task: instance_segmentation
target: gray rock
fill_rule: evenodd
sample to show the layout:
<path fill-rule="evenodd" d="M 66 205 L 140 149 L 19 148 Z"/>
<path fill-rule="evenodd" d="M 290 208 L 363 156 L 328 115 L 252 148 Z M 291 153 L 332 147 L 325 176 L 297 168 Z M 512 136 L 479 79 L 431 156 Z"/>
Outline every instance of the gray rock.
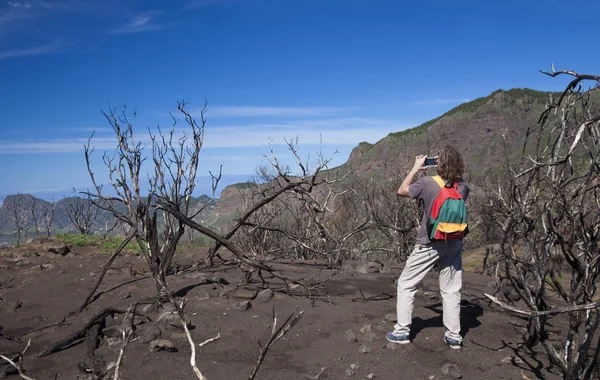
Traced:
<path fill-rule="evenodd" d="M 33 251 L 29 251 L 22 253 L 22 256 L 27 258 L 38 257 L 40 256 L 37 252 Z"/>
<path fill-rule="evenodd" d="M 438 294 L 434 292 L 428 291 L 423 291 L 422 295 L 426 298 L 430 299 L 434 299 L 436 300 L 440 298 L 439 294 Z"/>
<path fill-rule="evenodd" d="M 353 377 L 355 374 L 354 370 L 350 368 L 346 370 L 345 373 L 347 377 Z"/>
<path fill-rule="evenodd" d="M 42 263 L 39 268 L 43 270 L 50 270 L 55 268 L 55 265 L 51 263 Z"/>
<path fill-rule="evenodd" d="M 161 351 L 176 352 L 177 350 L 172 342 L 168 340 L 164 339 L 157 339 L 150 342 L 149 346 L 151 351 L 156 352 Z"/>
<path fill-rule="evenodd" d="M 399 345 L 395 343 L 389 342 L 384 347 L 384 348 L 394 350 L 398 349 L 400 347 L 398 347 Z"/>
<path fill-rule="evenodd" d="M 238 288 L 237 287 L 236 285 L 223 285 L 219 291 L 219 296 L 227 296 Z"/>
<path fill-rule="evenodd" d="M 375 333 L 371 331 L 367 332 L 368 333 L 363 334 L 363 340 L 367 342 L 373 342 L 373 341 L 378 339 L 379 336 Z"/>
<path fill-rule="evenodd" d="M 235 304 L 232 307 L 237 310 L 241 310 L 243 311 L 248 310 L 251 306 L 251 305 L 250 301 L 242 301 L 242 302 Z"/>
<path fill-rule="evenodd" d="M 365 324 L 359 331 L 363 334 L 364 334 L 368 333 L 372 331 L 372 325 L 370 324 Z"/>
<path fill-rule="evenodd" d="M 7 265 L 3 264 L 1 264 L 0 267 L 0 269 L 5 269 L 3 270 L 9 269 L 11 268 Z"/>
<path fill-rule="evenodd" d="M 142 311 L 147 314 L 152 312 L 155 311 L 155 306 L 157 306 L 153 303 L 145 305 L 142 309 Z"/>
<path fill-rule="evenodd" d="M 121 327 L 122 326 L 115 325 L 107 327 L 106 328 L 102 330 L 103 335 L 108 338 L 118 339 L 122 339 L 123 337 L 123 331 Z"/>
<path fill-rule="evenodd" d="M 159 317 L 156 322 L 160 324 L 164 324 L 165 326 L 179 329 L 183 329 L 183 326 L 178 314 L 176 311 L 164 311 Z M 184 314 L 183 318 L 186 324 L 189 325 L 189 321 L 186 314 Z"/>
<path fill-rule="evenodd" d="M 169 302 L 161 305 L 162 309 L 166 312 L 174 312 L 178 309 L 173 304 Z"/>
<path fill-rule="evenodd" d="M 371 350 L 371 348 L 363 344 L 359 348 L 359 352 L 362 353 L 369 353 Z"/>
<path fill-rule="evenodd" d="M 31 265 L 31 261 L 27 259 L 22 259 L 15 261 L 15 265 L 18 266 L 26 266 Z"/>
<path fill-rule="evenodd" d="M 349 342 L 357 342 L 358 340 L 355 335 L 351 330 L 346 330 L 345 335 L 346 340 Z"/>
<path fill-rule="evenodd" d="M 142 343 L 149 343 L 161 337 L 162 333 L 161 329 L 157 326 L 155 325 L 149 325 L 149 326 L 143 329 L 140 339 Z"/>
<path fill-rule="evenodd" d="M 133 319 L 132 323 L 136 326 L 144 324 L 148 322 L 150 322 L 150 320 L 148 317 L 144 316 L 136 315 Z"/>
<path fill-rule="evenodd" d="M 397 314 L 395 313 L 388 313 L 385 315 L 385 319 L 388 321 L 393 322 L 397 322 Z"/>
<path fill-rule="evenodd" d="M 54 253 L 59 255 L 64 256 L 71 252 L 70 247 L 60 242 L 56 241 L 54 242 L 50 242 L 43 244 L 43 249 L 46 251 Z"/>
<path fill-rule="evenodd" d="M 375 262 L 367 261 L 368 262 L 363 262 L 359 263 L 356 267 L 356 272 L 361 274 L 365 274 L 376 273 L 381 272 L 383 265 L 379 263 Z"/>
<path fill-rule="evenodd" d="M 197 292 L 196 299 L 197 300 L 207 300 L 211 298 L 211 294 L 205 289 L 201 289 Z"/>
<path fill-rule="evenodd" d="M 455 364 L 449 363 L 442 366 L 441 371 L 443 374 L 449 377 L 454 379 L 458 379 L 462 378 L 462 375 L 459 369 Z"/>
<path fill-rule="evenodd" d="M 270 300 L 274 296 L 274 292 L 269 288 L 266 289 L 259 292 L 256 298 L 258 301 L 262 302 L 266 302 Z"/>

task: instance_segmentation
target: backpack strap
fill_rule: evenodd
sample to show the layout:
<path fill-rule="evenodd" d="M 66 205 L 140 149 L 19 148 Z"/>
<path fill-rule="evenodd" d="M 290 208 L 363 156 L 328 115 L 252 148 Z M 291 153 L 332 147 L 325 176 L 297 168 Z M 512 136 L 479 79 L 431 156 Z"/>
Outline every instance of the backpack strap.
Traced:
<path fill-rule="evenodd" d="M 448 187 L 452 188 L 457 189 L 458 185 L 458 182 L 454 182 L 453 181 L 452 186 L 447 186 L 446 182 L 438 175 L 432 177 L 435 181 L 440 187 L 441 188 Z"/>
<path fill-rule="evenodd" d="M 445 187 L 446 185 L 443 179 L 438 175 L 432 177 L 435 181 L 440 187 L 441 188 Z"/>

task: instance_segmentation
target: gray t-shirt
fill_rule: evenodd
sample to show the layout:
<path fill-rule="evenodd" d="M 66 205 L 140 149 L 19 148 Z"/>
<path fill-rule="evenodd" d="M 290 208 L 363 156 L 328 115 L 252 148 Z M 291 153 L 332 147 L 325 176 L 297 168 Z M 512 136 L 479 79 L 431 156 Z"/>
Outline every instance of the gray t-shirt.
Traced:
<path fill-rule="evenodd" d="M 431 176 L 421 178 L 409 186 L 409 193 L 412 198 L 422 201 L 422 216 L 420 228 L 417 238 L 417 244 L 426 244 L 430 243 L 427 232 L 427 224 L 434 200 L 435 200 L 439 193 L 440 187 L 436 181 Z M 470 191 L 468 184 L 464 181 L 460 181 L 457 190 L 466 202 Z"/>

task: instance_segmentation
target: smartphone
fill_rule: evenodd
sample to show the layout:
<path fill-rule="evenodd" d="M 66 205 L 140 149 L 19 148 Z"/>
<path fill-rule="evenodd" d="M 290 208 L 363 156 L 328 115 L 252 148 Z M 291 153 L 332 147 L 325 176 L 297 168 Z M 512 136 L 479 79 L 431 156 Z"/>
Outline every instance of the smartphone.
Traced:
<path fill-rule="evenodd" d="M 437 156 L 435 157 L 427 157 L 424 163 L 424 166 L 428 167 L 431 166 L 437 166 L 437 162 L 438 158 Z"/>

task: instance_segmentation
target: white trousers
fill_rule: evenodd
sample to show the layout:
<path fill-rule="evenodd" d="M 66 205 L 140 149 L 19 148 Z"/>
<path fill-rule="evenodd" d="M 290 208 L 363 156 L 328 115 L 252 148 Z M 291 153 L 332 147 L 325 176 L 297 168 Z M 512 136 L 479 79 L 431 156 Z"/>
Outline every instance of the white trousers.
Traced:
<path fill-rule="evenodd" d="M 410 332 L 414 300 L 418 285 L 433 266 L 439 261 L 440 272 L 439 277 L 439 284 L 443 307 L 443 323 L 447 330 L 445 336 L 458 341 L 463 341 L 460 332 L 460 308 L 462 280 L 462 240 L 449 240 L 447 241 L 437 241 L 424 245 L 418 244 L 410 255 L 404 268 L 398 280 L 397 291 L 397 323 L 394 327 L 394 335 L 402 335 Z"/>

